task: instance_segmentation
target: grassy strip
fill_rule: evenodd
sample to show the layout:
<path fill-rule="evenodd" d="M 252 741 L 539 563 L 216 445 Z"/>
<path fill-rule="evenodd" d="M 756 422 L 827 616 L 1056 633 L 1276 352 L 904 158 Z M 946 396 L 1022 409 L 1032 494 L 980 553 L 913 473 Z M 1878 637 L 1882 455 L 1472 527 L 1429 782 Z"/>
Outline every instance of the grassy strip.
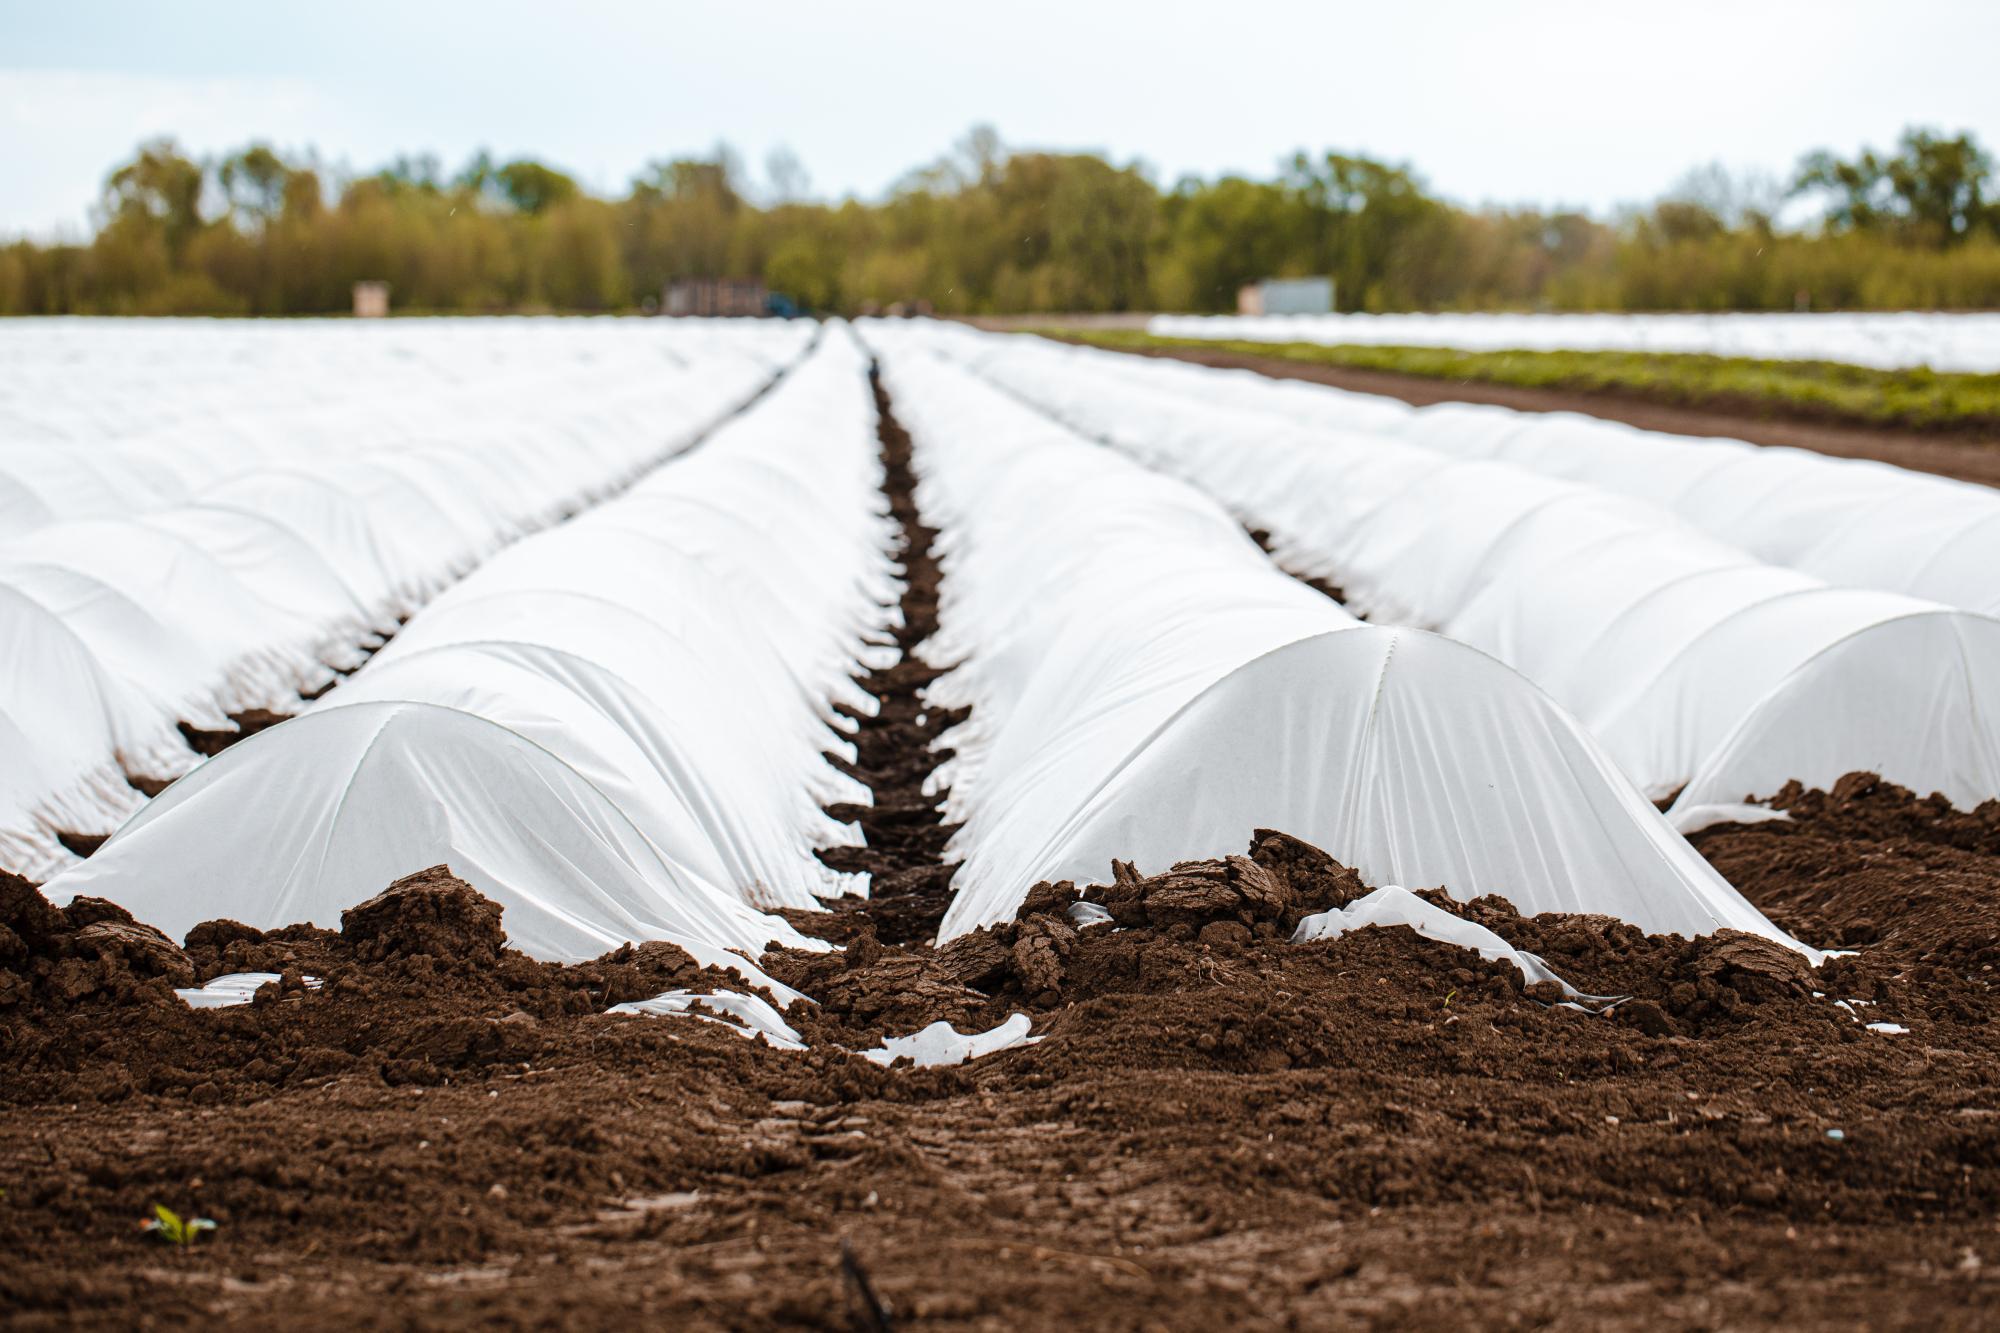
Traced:
<path fill-rule="evenodd" d="M 1134 351 L 1194 349 L 1439 379 L 1477 382 L 1531 389 L 1617 394 L 1677 406 L 1721 409 L 1745 414 L 1940 432 L 2000 435 L 2000 375 L 1941 373 L 1924 369 L 1882 370 L 1826 361 L 1766 360 L 1706 355 L 1604 351 L 1469 351 L 1449 348 L 1254 342 L 1162 337 L 1135 330 L 1048 326 L 1023 331 L 1109 348 Z"/>

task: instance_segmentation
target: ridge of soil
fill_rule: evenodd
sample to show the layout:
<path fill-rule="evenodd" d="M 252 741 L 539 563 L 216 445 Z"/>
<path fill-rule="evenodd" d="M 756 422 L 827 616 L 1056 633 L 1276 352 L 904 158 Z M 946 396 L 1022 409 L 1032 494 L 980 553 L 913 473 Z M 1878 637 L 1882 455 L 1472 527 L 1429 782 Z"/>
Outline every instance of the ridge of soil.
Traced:
<path fill-rule="evenodd" d="M 1669 434 L 1736 439 L 1767 446 L 1795 447 L 1838 457 L 1869 459 L 1972 483 L 2000 487 L 2000 450 L 1993 439 L 1973 439 L 1779 414 L 1761 404 L 1755 412 L 1724 402 L 1699 408 L 1661 403 L 1634 393 L 1523 388 L 1477 381 L 1437 379 L 1386 371 L 1356 369 L 1227 351 L 1178 348 L 1100 348 L 1135 355 L 1173 359 L 1210 367 L 1250 370 L 1271 378 L 1300 380 L 1399 400 L 1417 406 L 1451 403 L 1491 404 L 1529 412 L 1574 412 Z M 1040 334 L 1061 341 L 1099 347 L 1087 340 Z"/>
<path fill-rule="evenodd" d="M 1955 942 L 1994 929 L 2000 857 L 1976 822 L 1861 775 L 1826 793 L 1791 793 L 1792 822 L 1708 830 L 1703 849 L 1784 923 L 1881 936 L 1844 963 L 1911 1032 L 1878 1036 L 1832 1005 L 1848 987 L 1749 937 L 1653 938 L 1597 917 L 1519 917 L 1492 898 L 1455 908 L 1531 948 L 1582 989 L 1642 995 L 1602 1017 L 1542 1003 L 1511 967 L 1394 928 L 1293 945 L 1293 923 L 1366 890 L 1355 874 L 1299 840 L 1260 830 L 1247 853 L 1148 876 L 1115 864 L 1105 885 L 1037 885 L 1014 921 L 934 948 L 859 935 L 845 954 L 771 954 L 766 966 L 819 997 L 789 1012 L 814 1049 L 780 1052 L 701 1020 L 605 1017 L 607 1005 L 674 986 L 731 985 L 666 945 L 631 946 L 576 968 L 536 963 L 506 949 L 501 911 L 440 867 L 399 882 L 328 930 L 203 924 L 181 946 L 87 898 L 58 911 L 22 880 L 0 881 L 0 1255 L 0 1305 L 18 1326 L 528 1326 L 644 1317 L 682 1328 L 875 1328 L 842 1250 L 901 1327 L 1476 1324 L 1982 1327 L 2000 1311 L 2000 1066 L 1990 974 Z M 969 1029 L 1020 1010 L 1044 1040 L 953 1069 L 882 1068 L 847 1052 L 942 1017 Z M 248 1007 L 195 1012 L 168 985 L 242 968 L 282 973 Z M 154 1201 L 219 1223 L 191 1250 L 176 1252 L 136 1228 Z M 1883 923 L 1945 853 L 1953 879 L 1891 931 Z M 1078 898 L 1102 905 L 1115 925 L 1076 928 L 1067 909 Z"/>

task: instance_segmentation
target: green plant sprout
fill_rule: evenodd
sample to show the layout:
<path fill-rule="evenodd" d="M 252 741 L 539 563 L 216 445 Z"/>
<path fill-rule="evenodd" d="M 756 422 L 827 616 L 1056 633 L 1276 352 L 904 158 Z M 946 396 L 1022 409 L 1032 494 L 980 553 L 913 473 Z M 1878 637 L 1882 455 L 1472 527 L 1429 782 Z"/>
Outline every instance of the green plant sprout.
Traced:
<path fill-rule="evenodd" d="M 185 1219 L 164 1205 L 155 1203 L 152 1208 L 155 1216 L 142 1222 L 142 1230 L 157 1234 L 167 1243 L 181 1247 L 191 1246 L 202 1232 L 215 1230 L 217 1225 L 213 1220 L 201 1217 Z"/>

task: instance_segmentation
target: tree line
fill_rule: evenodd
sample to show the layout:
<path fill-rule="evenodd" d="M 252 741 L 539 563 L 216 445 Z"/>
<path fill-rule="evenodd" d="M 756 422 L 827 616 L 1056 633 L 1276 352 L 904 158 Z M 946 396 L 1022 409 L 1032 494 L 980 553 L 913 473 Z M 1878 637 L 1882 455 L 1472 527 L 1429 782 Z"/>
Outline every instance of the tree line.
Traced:
<path fill-rule="evenodd" d="M 976 129 L 941 160 L 912 172 L 880 201 L 812 201 L 794 159 L 774 159 L 769 187 L 753 188 L 730 152 L 651 163 L 619 198 L 596 197 L 558 168 L 531 160 L 497 162 L 483 153 L 451 174 L 433 157 L 404 158 L 368 175 L 344 176 L 260 144 L 202 161 L 164 140 L 146 144 L 107 177 L 89 242 L 0 245 L 0 313 L 307 315 L 346 311 L 357 279 L 389 281 L 397 309 L 423 311 L 623 311 L 649 308 L 673 277 L 758 276 L 811 311 L 851 313 L 911 302 L 952 314 L 1148 310 L 1229 311 L 1241 285 L 1269 276 L 1333 275 L 1341 309 L 1773 310 L 2000 307 L 2000 206 L 1991 155 L 1970 135 L 1909 129 L 1891 150 L 1808 154 L 1787 182 L 1696 170 L 1656 202 L 1604 221 L 1576 211 L 1461 207 L 1435 196 L 1408 166 L 1337 153 L 1297 154 L 1269 179 L 1188 177 L 1162 189 L 1142 167 L 1084 153 L 1008 151 L 990 130 Z"/>

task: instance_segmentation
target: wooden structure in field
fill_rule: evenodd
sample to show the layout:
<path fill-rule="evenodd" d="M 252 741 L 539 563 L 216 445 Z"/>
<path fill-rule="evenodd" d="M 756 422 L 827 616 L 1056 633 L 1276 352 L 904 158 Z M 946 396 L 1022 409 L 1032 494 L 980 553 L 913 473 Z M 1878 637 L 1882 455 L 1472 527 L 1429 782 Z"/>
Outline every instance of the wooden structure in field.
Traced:
<path fill-rule="evenodd" d="M 671 280 L 666 289 L 662 308 L 666 315 L 681 317 L 761 317 L 769 312 L 769 294 L 762 280 L 745 278 L 687 278 Z"/>
<path fill-rule="evenodd" d="M 352 313 L 355 318 L 383 318 L 389 314 L 390 285 L 383 281 L 356 281 L 352 289 Z"/>

